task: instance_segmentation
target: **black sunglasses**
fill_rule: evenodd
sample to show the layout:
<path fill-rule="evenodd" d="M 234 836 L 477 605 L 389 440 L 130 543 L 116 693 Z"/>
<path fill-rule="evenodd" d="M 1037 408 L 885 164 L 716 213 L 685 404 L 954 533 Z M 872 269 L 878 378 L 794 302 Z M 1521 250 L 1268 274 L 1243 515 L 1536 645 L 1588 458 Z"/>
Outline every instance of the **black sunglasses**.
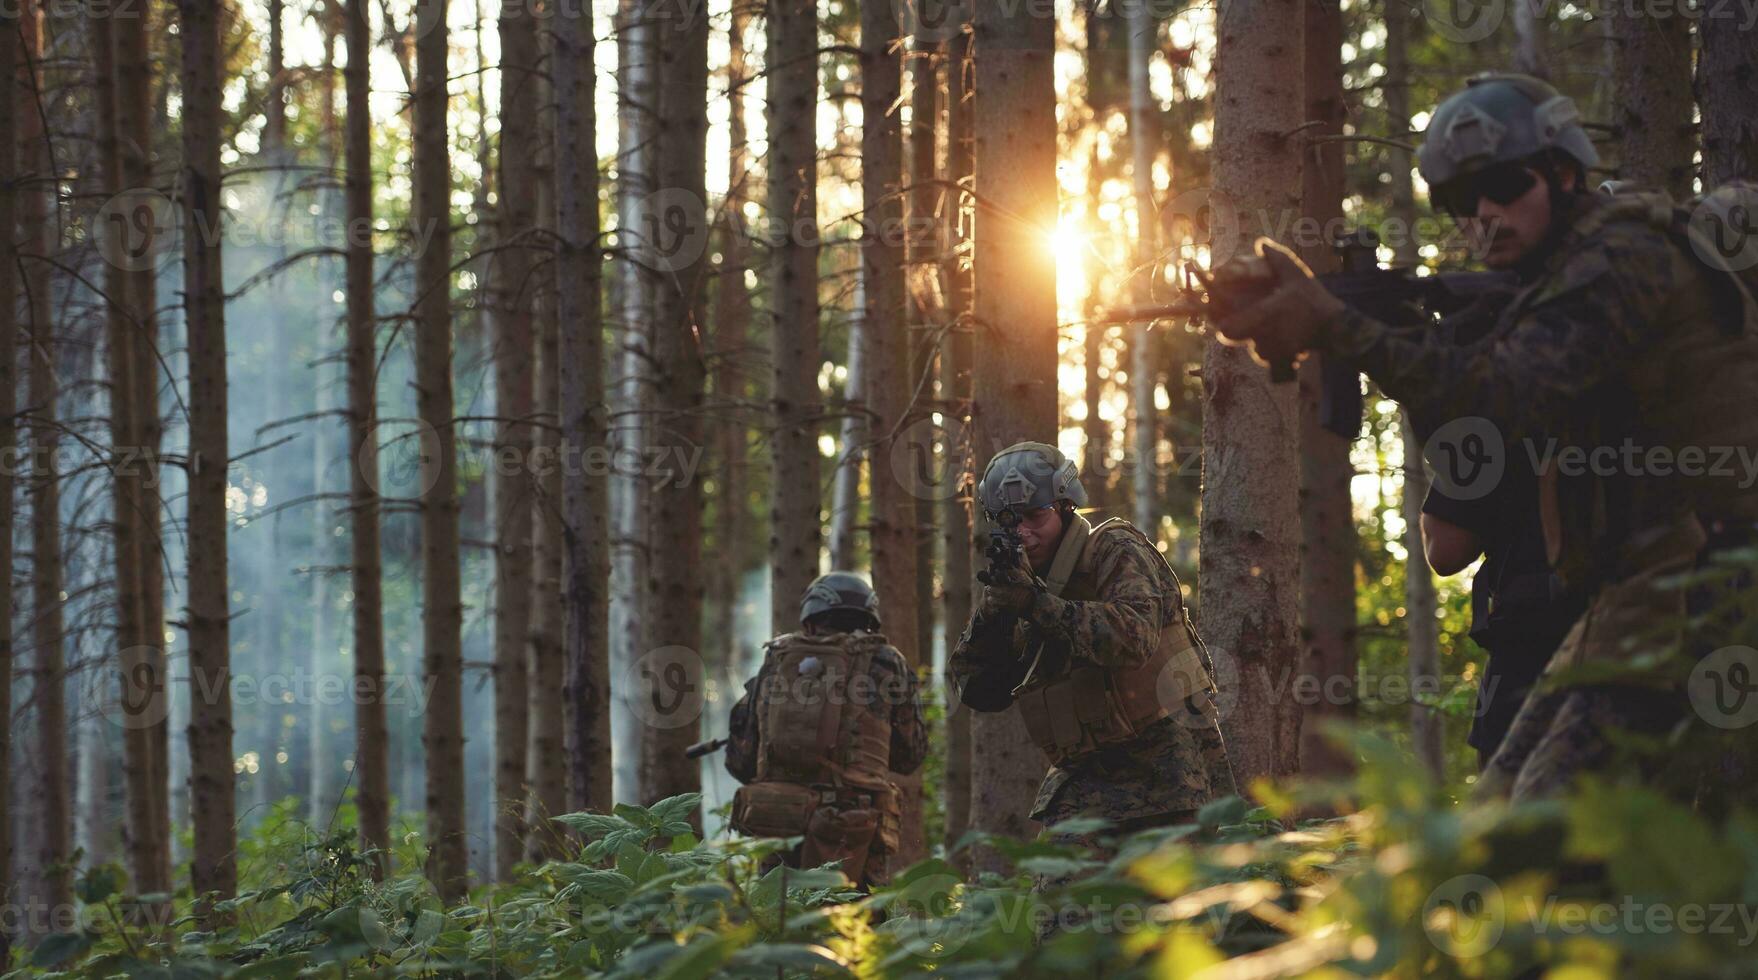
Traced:
<path fill-rule="evenodd" d="M 1531 170 L 1516 161 L 1496 165 L 1480 172 L 1455 180 L 1434 189 L 1432 196 L 1437 206 L 1455 217 L 1468 218 L 1476 216 L 1481 198 L 1487 197 L 1496 204 L 1505 206 L 1512 203 L 1530 191 L 1537 182 L 1537 177 Z"/>

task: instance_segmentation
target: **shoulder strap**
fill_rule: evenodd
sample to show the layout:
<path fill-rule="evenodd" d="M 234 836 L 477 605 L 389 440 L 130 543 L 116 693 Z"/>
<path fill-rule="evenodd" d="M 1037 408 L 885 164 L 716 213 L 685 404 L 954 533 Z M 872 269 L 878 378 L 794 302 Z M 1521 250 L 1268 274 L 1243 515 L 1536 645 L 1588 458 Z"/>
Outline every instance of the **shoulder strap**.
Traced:
<path fill-rule="evenodd" d="M 1086 551 L 1093 528 L 1085 518 L 1077 514 L 1065 532 L 1045 578 L 1047 589 L 1051 594 L 1059 597 L 1070 579 L 1076 572 Z"/>

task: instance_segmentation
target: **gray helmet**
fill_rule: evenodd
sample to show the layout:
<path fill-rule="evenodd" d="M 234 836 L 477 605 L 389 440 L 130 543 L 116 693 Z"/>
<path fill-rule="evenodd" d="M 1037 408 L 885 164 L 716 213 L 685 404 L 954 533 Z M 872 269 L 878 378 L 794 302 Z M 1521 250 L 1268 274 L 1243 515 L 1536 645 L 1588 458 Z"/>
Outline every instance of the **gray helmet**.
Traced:
<path fill-rule="evenodd" d="M 837 571 L 820 576 L 809 585 L 801 598 L 800 619 L 802 625 L 820 614 L 841 610 L 862 613 L 869 617 L 875 630 L 881 625 L 876 594 L 867 581 L 856 574 Z"/>
<path fill-rule="evenodd" d="M 1022 442 L 1004 449 L 990 460 L 978 489 L 980 503 L 987 514 L 994 515 L 1008 509 L 1020 514 L 1066 501 L 1077 507 L 1085 506 L 1088 499 L 1074 462 L 1053 446 L 1032 442 Z"/>
<path fill-rule="evenodd" d="M 1418 155 L 1420 173 L 1432 188 L 1505 162 L 1520 161 L 1549 149 L 1562 150 L 1587 170 L 1597 164 L 1599 157 L 1581 123 L 1577 105 L 1546 82 L 1523 74 L 1487 73 L 1470 78 L 1467 88 L 1444 100 L 1434 112 Z"/>

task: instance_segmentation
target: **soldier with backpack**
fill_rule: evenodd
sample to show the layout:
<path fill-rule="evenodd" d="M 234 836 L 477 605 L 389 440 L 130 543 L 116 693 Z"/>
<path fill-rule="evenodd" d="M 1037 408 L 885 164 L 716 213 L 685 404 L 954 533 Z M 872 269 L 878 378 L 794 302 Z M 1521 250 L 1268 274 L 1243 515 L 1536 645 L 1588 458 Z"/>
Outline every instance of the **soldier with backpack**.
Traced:
<path fill-rule="evenodd" d="M 1473 464 L 1492 463 L 1493 447 L 1526 454 L 1537 467 L 1536 496 L 1549 565 L 1587 604 L 1549 663 L 1546 681 L 1523 704 L 1479 787 L 1519 799 L 1555 794 L 1586 773 L 1639 772 L 1652 781 L 1679 775 L 1687 793 L 1703 758 L 1682 758 L 1660 746 L 1680 735 L 1726 726 L 1694 685 L 1734 678 L 1740 638 L 1754 611 L 1750 575 L 1727 567 L 1758 539 L 1758 491 L 1737 467 L 1717 468 L 1713 460 L 1758 458 L 1758 305 L 1751 286 L 1752 262 L 1734 261 L 1699 217 L 1737 210 L 1715 194 L 1692 212 L 1655 193 L 1592 194 L 1585 178 L 1598 159 L 1572 102 L 1543 81 L 1519 75 L 1486 75 L 1436 108 L 1418 159 L 1433 198 L 1483 244 L 1486 265 L 1517 272 L 1523 285 L 1484 343 L 1463 347 L 1389 328 L 1333 298 L 1289 251 L 1260 239 L 1261 263 L 1239 262 L 1241 275 L 1268 277 L 1256 300 L 1225 311 L 1214 326 L 1229 342 L 1250 344 L 1265 363 L 1287 363 L 1309 349 L 1351 361 L 1430 424 L 1475 427 Z M 1624 766 L 1623 747 L 1643 744 L 1656 748 Z"/>
<path fill-rule="evenodd" d="M 851 880 L 864 889 L 888 880 L 888 858 L 897 851 L 900 828 L 899 792 L 891 776 L 912 774 L 922 763 L 927 753 L 927 730 L 918 700 L 916 673 L 882 635 L 877 599 L 871 587 L 857 575 L 833 571 L 813 581 L 801 599 L 801 631 L 785 634 L 766 644 L 764 662 L 731 712 L 725 766 L 743 784 L 733 798 L 732 827 L 743 834 L 765 837 L 802 837 L 802 843 L 781 858 L 790 867 L 816 867 L 836 861 Z"/>

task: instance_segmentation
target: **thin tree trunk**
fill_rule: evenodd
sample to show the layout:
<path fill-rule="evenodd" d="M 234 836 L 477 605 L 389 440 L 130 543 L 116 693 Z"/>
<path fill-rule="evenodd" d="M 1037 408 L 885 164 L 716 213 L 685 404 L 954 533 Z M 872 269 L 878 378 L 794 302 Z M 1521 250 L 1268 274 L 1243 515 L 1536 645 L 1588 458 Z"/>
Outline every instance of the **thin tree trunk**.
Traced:
<path fill-rule="evenodd" d="M 612 670 L 621 678 L 650 647 L 647 630 L 652 621 L 644 606 L 651 557 L 648 482 L 639 471 L 648 447 L 651 339 L 658 274 L 648 271 L 654 265 L 647 229 L 660 220 L 650 213 L 648 197 L 656 189 L 654 136 L 657 104 L 656 34 L 661 28 L 647 19 L 649 4 L 641 0 L 620 0 L 618 39 L 618 244 L 625 253 L 617 268 L 622 305 L 620 355 L 613 400 L 613 462 L 619 461 L 612 482 L 613 589 L 611 599 Z M 613 728 L 616 744 L 628 749 L 615 759 L 619 798 L 638 793 L 641 722 L 624 697 L 613 701 Z"/>
<path fill-rule="evenodd" d="M 722 211 L 721 260 L 716 294 L 714 393 L 722 423 L 718 431 L 719 481 L 718 537 L 725 555 L 710 568 L 716 582 L 711 594 L 718 596 L 715 627 L 709 632 L 722 643 L 715 660 L 729 668 L 742 666 L 736 615 L 747 565 L 748 489 L 748 430 L 745 409 L 750 384 L 750 294 L 745 280 L 751 261 L 745 211 L 749 187 L 745 90 L 754 81 L 746 59 L 746 35 L 751 19 L 750 7 L 742 0 L 735 0 L 729 15 L 727 79 L 730 107 L 728 126 L 728 188 Z"/>
<path fill-rule="evenodd" d="M 1300 645 L 1298 632 L 1300 523 L 1295 475 L 1299 470 L 1296 437 L 1299 421 L 1296 385 L 1276 382 L 1241 349 L 1209 340 L 1203 363 L 1204 412 L 1200 563 L 1202 630 L 1214 658 L 1237 665 L 1237 682 L 1222 696 L 1223 720 L 1233 767 L 1242 787 L 1261 777 L 1290 775 L 1298 769 L 1300 707 L 1277 682 L 1299 669 Z M 1302 125 L 1305 108 L 1301 73 L 1287 71 L 1287 59 L 1303 51 L 1303 0 L 1229 0 L 1220 12 L 1214 147 L 1216 194 L 1239 214 L 1242 248 L 1261 232 L 1260 215 L 1298 213 L 1302 160 L 1285 136 Z M 1222 682 L 1233 680 L 1229 664 L 1221 663 Z"/>
<path fill-rule="evenodd" d="M 684 750 L 697 739 L 702 699 L 701 620 L 702 599 L 701 484 L 694 472 L 702 444 L 701 411 L 704 399 L 705 361 L 697 338 L 701 320 L 708 224 L 705 202 L 707 63 L 708 19 L 696 16 L 668 30 L 666 41 L 659 46 L 658 183 L 671 196 L 666 205 L 667 215 L 681 212 L 678 220 L 658 229 L 655 245 L 667 276 L 657 293 L 654 341 L 655 444 L 669 450 L 661 479 L 655 479 L 651 497 L 654 551 L 646 598 L 647 608 L 660 612 L 649 625 L 653 654 L 645 656 L 641 676 L 654 687 L 636 693 L 647 707 L 642 743 L 642 803 L 701 790 L 700 764 L 684 757 Z"/>
<path fill-rule="evenodd" d="M 1753 59 L 1751 26 L 1731 17 L 1708 17 L 1697 21 L 1701 47 L 1698 58 L 1695 89 L 1702 120 L 1703 184 L 1706 190 L 1737 178 L 1758 176 L 1758 62 Z"/>
<path fill-rule="evenodd" d="M 117 574 L 128 811 L 125 838 L 135 894 L 165 893 L 170 887 L 165 655 L 164 651 L 157 452 L 159 444 L 156 284 L 150 263 L 128 263 L 122 313 L 110 340 L 117 353 L 112 391 L 113 437 L 121 452 L 133 457 L 133 464 L 117 467 Z M 112 72 L 98 65 L 98 77 L 114 79 L 116 189 L 147 193 L 154 186 L 151 157 L 153 87 L 146 40 L 145 15 L 113 18 L 107 8 L 92 7 L 91 17 L 110 22 L 101 29 L 112 39 Z M 160 243 L 143 241 L 149 252 Z"/>
<path fill-rule="evenodd" d="M 864 220 L 861 254 L 866 385 L 873 464 L 870 468 L 872 569 L 875 588 L 881 599 L 887 637 L 911 666 L 920 663 L 917 588 L 920 577 L 914 466 L 886 465 L 896 458 L 913 459 L 910 423 L 915 389 L 903 274 L 906 255 L 896 231 L 903 226 L 901 96 L 899 10 L 894 0 L 869 0 L 861 6 L 862 187 Z M 922 854 L 919 778 L 901 778 L 902 830 L 896 862 L 907 865 Z"/>
<path fill-rule="evenodd" d="M 559 464 L 542 472 L 534 504 L 536 593 L 531 641 L 528 742 L 526 766 L 530 807 L 526 817 L 528 857 L 535 862 L 564 855 L 562 828 L 547 819 L 568 810 L 566 667 L 563 643 L 566 616 L 562 590 L 564 560 L 563 477 Z M 561 357 L 556 262 L 545 262 L 535 275 L 538 346 L 536 415 L 547 423 L 533 432 L 539 458 L 559 460 L 561 413 Z M 549 151 L 537 153 L 539 202 L 537 220 L 547 242 L 554 242 L 562 187 L 557 187 L 557 137 L 559 118 L 551 75 L 537 74 L 538 102 L 542 108 L 539 143 Z M 611 781 L 608 706 L 604 707 L 605 746 L 597 778 L 603 791 L 591 799 L 609 799 Z M 591 313 L 600 330 L 596 397 L 603 402 L 602 312 L 595 304 Z M 540 32 L 545 45 L 541 53 L 547 65 L 556 66 L 557 29 Z M 605 498 L 595 501 L 602 541 L 608 524 Z M 594 275 L 602 272 L 597 240 L 592 241 Z M 605 583 L 600 582 L 600 618 L 606 614 Z M 596 153 L 590 159 L 591 180 L 597 181 Z M 600 649 L 606 649 L 607 632 L 599 632 Z M 608 563 L 608 545 L 601 561 Z"/>
<path fill-rule="evenodd" d="M 1604 15 L 1610 17 L 1614 48 L 1615 106 L 1614 131 L 1618 146 L 1619 178 L 1646 187 L 1664 190 L 1680 201 L 1691 194 L 1694 148 L 1690 20 L 1683 16 L 1663 16 L 1610 4 Z M 1748 35 L 1745 55 L 1749 63 L 1753 52 Z"/>
<path fill-rule="evenodd" d="M 1545 44 L 1542 0 L 1513 0 L 1513 12 L 1516 43 L 1514 58 L 1514 70 L 1541 78 L 1549 78 L 1549 60 Z"/>
<path fill-rule="evenodd" d="M 534 398 L 532 272 L 535 263 L 537 116 L 536 80 L 540 53 L 533 12 L 524 4 L 501 5 L 500 136 L 498 163 L 500 233 L 507 247 L 494 257 L 494 355 L 498 424 L 496 458 L 518 462 L 494 467 L 496 603 L 494 646 L 495 782 L 495 877 L 502 882 L 512 881 L 514 865 L 523 858 L 528 696 L 527 679 L 534 573 L 533 509 L 537 482 L 527 461 L 532 460 Z"/>
<path fill-rule="evenodd" d="M 0 312 L 0 408 L 0 456 L 12 460 L 17 442 L 16 360 L 14 353 L 18 325 L 16 321 L 17 257 L 15 230 L 18 167 L 16 136 L 16 100 L 0 97 L 0 232 Z M 12 826 L 15 818 L 12 787 L 13 635 L 13 595 L 12 570 L 15 474 L 11 465 L 0 467 L 0 539 L 0 717 L 7 720 L 0 735 L 0 887 L 12 888 L 14 865 Z M 17 8 L 0 11 L 0 78 L 12 82 L 19 59 Z M 13 929 L 0 930 L 0 963 L 10 964 Z"/>
<path fill-rule="evenodd" d="M 450 292 L 450 182 L 447 130 L 447 29 L 444 16 L 445 0 L 422 0 L 425 31 L 416 40 L 417 70 L 414 100 L 413 219 L 429 245 L 417 256 L 415 305 L 417 401 L 423 439 L 433 439 L 432 451 L 423 452 L 421 466 L 423 649 L 425 680 L 432 688 L 423 722 L 423 743 L 426 752 L 427 874 L 447 905 L 463 897 L 467 881 L 462 692 L 460 537 L 453 400 Z"/>
<path fill-rule="evenodd" d="M 49 293 L 55 280 L 46 261 L 28 261 L 24 267 L 29 316 L 29 431 L 32 472 L 30 495 L 32 538 L 33 630 L 36 660 L 33 682 L 37 744 L 33 751 L 37 780 L 32 790 L 32 808 L 40 814 L 32 864 L 41 879 L 40 898 L 50 907 L 66 907 L 71 901 L 71 876 L 65 866 L 71 854 L 68 737 L 65 695 L 63 564 L 59 475 L 55 466 L 60 444 L 57 402 L 59 395 L 57 329 Z M 18 169 L 39 178 L 51 172 L 43 127 L 37 108 L 44 100 L 41 66 L 46 48 L 40 22 L 41 0 L 22 4 L 23 37 L 31 65 L 20 65 L 27 85 L 13 109 L 20 133 Z M 52 192 L 41 186 L 24 196 L 22 238 L 29 250 L 40 256 L 54 255 L 61 243 L 49 217 L 55 202 Z"/>
<path fill-rule="evenodd" d="M 590 16 L 564 16 L 556 18 L 554 80 L 556 97 L 556 225 L 558 240 L 556 311 L 560 329 L 559 369 L 563 459 L 575 459 L 604 447 L 609 432 L 604 406 L 604 351 L 600 304 L 602 257 L 598 241 L 599 231 L 593 25 Z M 606 511 L 608 492 L 605 477 L 590 466 L 569 465 L 563 475 L 564 550 L 563 554 L 566 735 L 571 809 L 604 811 L 612 807 L 608 598 L 609 544 Z"/>
<path fill-rule="evenodd" d="M 970 426 L 972 347 L 970 322 L 970 277 L 951 244 L 965 244 L 965 199 L 962 191 L 951 196 L 945 213 L 947 249 L 942 259 L 947 290 L 949 323 L 941 363 L 946 426 L 943 436 L 945 467 L 940 478 L 954 488 L 972 464 L 969 442 Z M 943 485 L 942 528 L 944 543 L 944 585 L 943 634 L 946 650 L 954 649 L 971 612 L 973 580 L 970 499 L 962 493 L 948 493 Z M 968 96 L 970 34 L 959 29 L 948 39 L 946 66 L 946 180 L 968 189 L 972 167 L 972 103 Z M 954 698 L 947 697 L 945 790 L 946 847 L 956 844 L 971 825 L 972 787 L 971 712 Z"/>
<path fill-rule="evenodd" d="M 1403 544 L 1406 552 L 1405 569 L 1410 691 L 1417 692 L 1436 690 L 1440 672 L 1436 585 L 1426 558 L 1419 520 L 1429 484 L 1422 467 L 1422 447 L 1407 417 L 1401 417 L 1400 426 L 1404 457 L 1401 508 L 1405 528 Z M 1443 717 L 1433 705 L 1413 696 L 1410 703 L 1412 740 L 1416 758 L 1437 778 L 1444 775 Z"/>
<path fill-rule="evenodd" d="M 974 190 L 977 201 L 973 259 L 974 326 L 985 355 L 973 368 L 973 459 L 981 461 L 1018 440 L 1055 441 L 1058 425 L 1056 393 L 1057 319 L 1054 266 L 1045 241 L 1057 224 L 1055 96 L 1053 83 L 1054 21 L 1019 8 L 979 5 L 974 17 Z M 972 717 L 972 828 L 1015 837 L 1029 836 L 1033 825 L 1028 816 L 1046 760 L 1027 735 L 1017 710 Z M 978 858 L 981 868 L 995 867 L 995 856 L 985 853 Z"/>
<path fill-rule="evenodd" d="M 1152 276 L 1158 251 L 1158 214 L 1154 201 L 1153 168 L 1159 132 L 1156 104 L 1151 93 L 1149 78 L 1150 55 L 1157 44 L 1158 26 L 1151 3 L 1137 3 L 1129 8 L 1128 42 L 1130 98 L 1129 132 L 1132 151 L 1133 189 L 1137 217 L 1134 291 L 1139 302 L 1152 302 L 1154 287 Z M 1132 470 L 1134 523 L 1152 539 L 1158 540 L 1160 513 L 1157 490 L 1159 440 L 1155 394 L 1159 378 L 1155 339 L 1145 320 L 1130 325 L 1131 341 L 1129 370 L 1136 453 Z"/>
<path fill-rule="evenodd" d="M 356 688 L 356 740 L 353 776 L 362 847 L 378 852 L 371 865 L 375 879 L 383 880 L 390 861 L 388 724 L 383 696 L 385 670 L 376 388 L 375 298 L 373 293 L 374 257 L 371 241 L 361 230 L 372 227 L 373 216 L 368 64 L 372 47 L 366 0 L 348 0 L 346 18 L 347 63 L 344 74 L 346 108 L 345 185 L 347 227 L 357 232 L 348 236 L 345 273 L 350 457 L 356 463 L 351 469 L 350 498 L 354 668 Z"/>
<path fill-rule="evenodd" d="M 1300 769 L 1307 774 L 1336 777 L 1351 770 L 1351 756 L 1334 748 L 1323 729 L 1332 720 L 1351 720 L 1356 712 L 1351 693 L 1356 670 L 1355 558 L 1358 542 L 1352 507 L 1350 441 L 1320 426 L 1321 362 L 1315 355 L 1300 367 L 1301 526 L 1302 676 L 1317 678 L 1323 697 L 1309 707 L 1300 732 Z M 1324 124 L 1306 132 L 1315 139 L 1341 135 L 1346 116 L 1343 100 L 1341 52 L 1342 22 L 1337 0 L 1304 0 L 1306 119 Z M 1310 142 L 1303 172 L 1303 214 L 1326 229 L 1340 226 L 1345 179 L 1342 142 Z M 1329 242 L 1303 250 L 1303 257 L 1316 273 L 1334 271 L 1337 261 Z"/>
<path fill-rule="evenodd" d="M 832 569 L 854 569 L 856 562 L 856 534 L 862 494 L 862 474 L 868 459 L 868 443 L 874 432 L 868 418 L 873 410 L 866 400 L 869 349 L 866 269 L 855 269 L 856 281 L 848 326 L 848 349 L 846 361 L 846 378 L 830 516 L 829 562 Z M 868 169 L 863 157 L 863 174 Z M 875 484 L 880 475 L 874 472 Z"/>
<path fill-rule="evenodd" d="M 182 54 L 184 262 L 184 297 L 190 368 L 188 499 L 188 631 L 192 705 L 188 731 L 194 847 L 191 874 L 198 915 L 206 928 L 216 928 L 231 916 L 215 911 L 208 899 L 230 900 L 237 886 L 227 563 L 227 488 L 228 431 L 225 314 L 221 243 L 211 231 L 220 228 L 222 66 L 217 8 L 204 0 L 179 0 L 179 18 Z"/>
<path fill-rule="evenodd" d="M 774 437 L 772 443 L 771 621 L 775 633 L 797 628 L 799 598 L 818 572 L 821 546 L 819 420 L 822 411 L 817 384 L 820 359 L 818 275 L 819 236 L 816 224 L 817 12 L 815 0 L 772 0 L 768 20 L 769 234 L 771 250 L 771 285 Z"/>

